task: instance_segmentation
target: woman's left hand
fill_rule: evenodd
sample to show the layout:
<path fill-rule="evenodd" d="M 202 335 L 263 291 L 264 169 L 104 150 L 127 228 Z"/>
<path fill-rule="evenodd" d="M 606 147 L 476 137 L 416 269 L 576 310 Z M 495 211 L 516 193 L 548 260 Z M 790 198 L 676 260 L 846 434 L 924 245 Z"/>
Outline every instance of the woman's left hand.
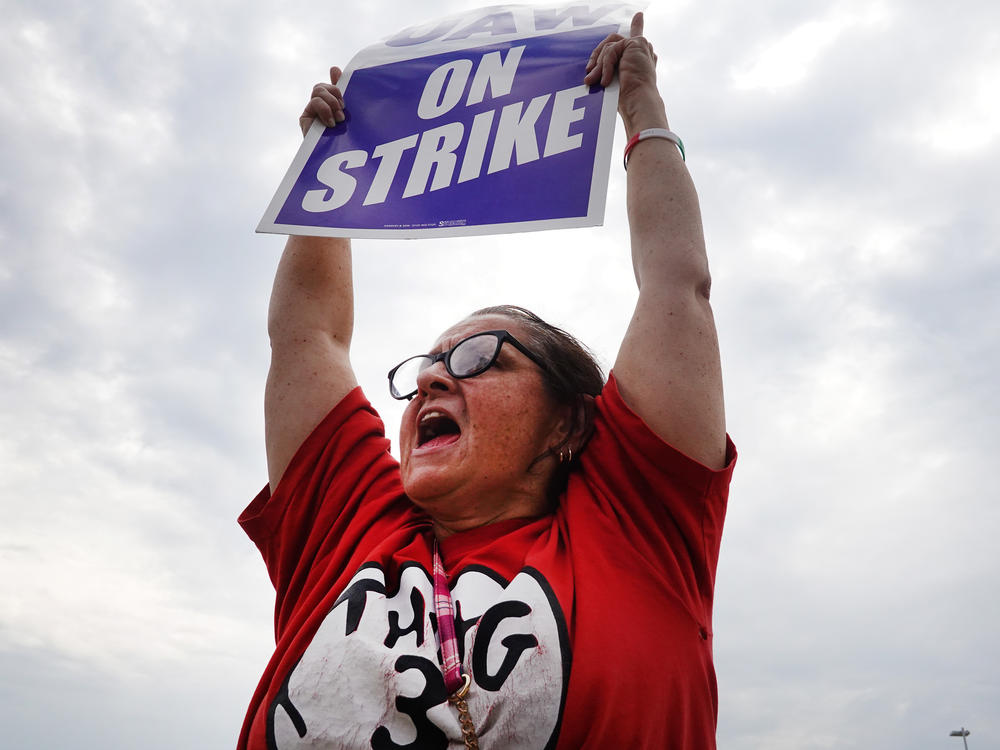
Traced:
<path fill-rule="evenodd" d="M 595 48 L 587 64 L 587 71 L 584 84 L 607 86 L 613 81 L 617 71 L 619 82 L 619 110 L 628 130 L 632 130 L 633 122 L 640 121 L 637 128 L 656 127 L 667 127 L 662 102 L 656 87 L 656 68 L 657 57 L 650 42 L 643 35 L 644 17 L 640 11 L 633 17 L 628 38 L 616 33 L 608 36 Z"/>

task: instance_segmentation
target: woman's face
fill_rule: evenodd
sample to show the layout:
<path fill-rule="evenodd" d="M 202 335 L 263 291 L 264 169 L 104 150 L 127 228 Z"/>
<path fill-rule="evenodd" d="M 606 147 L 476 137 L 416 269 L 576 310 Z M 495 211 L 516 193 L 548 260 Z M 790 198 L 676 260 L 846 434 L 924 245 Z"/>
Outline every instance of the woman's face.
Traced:
<path fill-rule="evenodd" d="M 507 516 L 506 511 L 528 499 L 538 501 L 544 507 L 548 479 L 556 463 L 549 450 L 561 443 L 562 411 L 546 390 L 540 368 L 511 344 L 504 344 L 494 366 L 478 376 L 459 380 L 450 376 L 442 360 L 422 372 L 418 379 L 418 392 L 405 409 L 400 430 L 401 477 L 408 496 L 435 517 L 458 514 L 463 518 L 481 517 L 484 524 Z M 474 316 L 452 327 L 439 338 L 431 353 L 444 352 L 473 333 L 504 328 L 531 350 L 530 338 L 517 321 L 503 316 Z"/>

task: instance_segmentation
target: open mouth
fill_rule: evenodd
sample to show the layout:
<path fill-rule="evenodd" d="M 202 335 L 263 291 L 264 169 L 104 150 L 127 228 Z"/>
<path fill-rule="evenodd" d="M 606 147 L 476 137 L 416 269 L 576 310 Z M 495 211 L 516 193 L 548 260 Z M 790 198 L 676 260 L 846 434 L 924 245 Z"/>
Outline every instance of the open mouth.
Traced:
<path fill-rule="evenodd" d="M 430 411 L 422 416 L 418 425 L 417 442 L 418 447 L 435 447 L 445 445 L 457 441 L 460 435 L 461 431 L 456 422 L 442 412 Z"/>

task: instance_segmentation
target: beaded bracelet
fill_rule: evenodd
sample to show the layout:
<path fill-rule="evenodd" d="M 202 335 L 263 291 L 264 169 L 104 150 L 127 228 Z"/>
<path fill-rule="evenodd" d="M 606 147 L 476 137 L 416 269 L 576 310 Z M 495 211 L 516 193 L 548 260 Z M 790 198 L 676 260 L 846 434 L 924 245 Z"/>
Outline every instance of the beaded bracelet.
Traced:
<path fill-rule="evenodd" d="M 663 128 L 651 128 L 639 132 L 632 136 L 626 145 L 623 159 L 624 167 L 626 171 L 630 153 L 639 142 L 648 138 L 660 138 L 668 140 L 674 143 L 680 151 L 683 160 L 686 161 L 686 155 L 684 146 L 680 137 L 670 130 Z"/>

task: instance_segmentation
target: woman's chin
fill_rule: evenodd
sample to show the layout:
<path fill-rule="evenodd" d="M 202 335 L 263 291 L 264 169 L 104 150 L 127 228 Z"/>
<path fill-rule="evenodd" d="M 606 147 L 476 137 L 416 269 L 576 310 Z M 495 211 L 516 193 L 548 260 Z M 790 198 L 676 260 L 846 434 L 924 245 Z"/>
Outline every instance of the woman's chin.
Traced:
<path fill-rule="evenodd" d="M 408 498 L 418 506 L 425 510 L 432 508 L 441 499 L 453 493 L 456 488 L 457 482 L 447 469 L 442 467 L 416 466 L 411 466 L 402 473 L 403 488 Z"/>

